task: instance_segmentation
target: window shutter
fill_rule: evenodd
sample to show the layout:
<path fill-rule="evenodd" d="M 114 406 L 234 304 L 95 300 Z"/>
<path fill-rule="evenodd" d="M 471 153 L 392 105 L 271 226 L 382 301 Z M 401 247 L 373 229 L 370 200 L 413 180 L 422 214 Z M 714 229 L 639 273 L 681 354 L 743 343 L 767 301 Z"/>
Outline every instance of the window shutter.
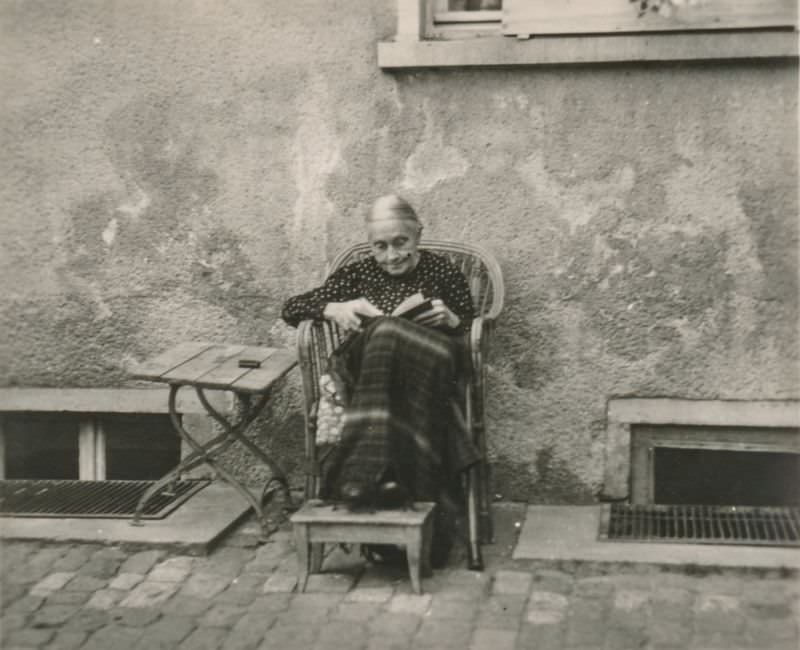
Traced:
<path fill-rule="evenodd" d="M 503 0 L 503 33 L 520 37 L 534 35 L 609 33 L 787 27 L 795 29 L 797 22 L 797 0 L 535 0 Z"/>

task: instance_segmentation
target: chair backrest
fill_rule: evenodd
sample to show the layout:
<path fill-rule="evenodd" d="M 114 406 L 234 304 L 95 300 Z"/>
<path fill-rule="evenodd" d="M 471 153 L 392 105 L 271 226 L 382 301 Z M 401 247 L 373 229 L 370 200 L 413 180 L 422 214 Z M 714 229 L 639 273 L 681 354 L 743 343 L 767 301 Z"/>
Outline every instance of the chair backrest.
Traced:
<path fill-rule="evenodd" d="M 447 257 L 465 276 L 468 281 L 477 313 L 488 320 L 493 320 L 501 313 L 504 301 L 504 285 L 501 269 L 493 255 L 479 246 L 435 240 L 421 240 L 419 248 Z M 325 361 L 343 338 L 338 328 L 329 322 L 317 323 L 304 322 L 298 333 L 298 351 L 303 381 L 307 413 L 319 397 L 319 377 L 325 370 Z M 361 243 L 344 250 L 333 259 L 328 268 L 328 275 L 339 268 L 371 254 L 368 243 Z"/>

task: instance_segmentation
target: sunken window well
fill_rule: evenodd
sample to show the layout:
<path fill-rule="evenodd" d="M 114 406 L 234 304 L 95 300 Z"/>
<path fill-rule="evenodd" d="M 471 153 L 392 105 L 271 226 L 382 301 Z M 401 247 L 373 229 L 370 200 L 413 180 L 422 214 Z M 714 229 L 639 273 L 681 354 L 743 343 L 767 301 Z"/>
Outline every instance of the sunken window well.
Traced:
<path fill-rule="evenodd" d="M 800 507 L 800 491 L 797 478 L 800 474 L 800 429 L 791 427 L 732 427 L 634 424 L 632 430 L 631 496 L 634 504 L 686 504 Z"/>

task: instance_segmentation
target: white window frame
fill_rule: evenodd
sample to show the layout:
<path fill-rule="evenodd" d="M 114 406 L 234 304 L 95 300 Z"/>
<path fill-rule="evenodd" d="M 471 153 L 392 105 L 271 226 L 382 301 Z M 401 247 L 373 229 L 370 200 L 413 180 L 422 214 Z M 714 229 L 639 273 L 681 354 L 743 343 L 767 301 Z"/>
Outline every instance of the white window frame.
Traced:
<path fill-rule="evenodd" d="M 606 34 L 585 34 L 507 37 L 503 35 L 502 23 L 496 20 L 498 12 L 442 12 L 441 0 L 397 0 L 397 32 L 393 39 L 378 43 L 378 65 L 384 70 L 428 67 L 515 66 L 663 61 L 762 59 L 798 59 L 797 29 L 773 29 L 653 32 Z"/>

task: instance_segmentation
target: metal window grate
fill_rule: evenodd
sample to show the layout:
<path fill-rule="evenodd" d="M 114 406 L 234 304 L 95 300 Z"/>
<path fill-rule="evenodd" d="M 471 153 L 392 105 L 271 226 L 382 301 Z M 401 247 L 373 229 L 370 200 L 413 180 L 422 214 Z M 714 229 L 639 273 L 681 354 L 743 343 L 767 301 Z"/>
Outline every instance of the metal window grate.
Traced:
<path fill-rule="evenodd" d="M 604 505 L 601 518 L 599 538 L 603 540 L 642 542 L 654 542 L 786 546 L 800 546 L 800 508 L 784 507 L 717 506 L 701 505 L 635 505 L 614 503 Z"/>
<path fill-rule="evenodd" d="M 121 480 L 99 481 L 63 480 L 1 480 L 0 485 L 0 517 L 36 517 L 123 518 L 132 517 L 140 496 L 156 481 L 133 481 Z M 163 519 L 198 491 L 211 482 L 207 480 L 180 480 L 167 486 L 149 500 L 142 514 L 142 519 Z"/>

